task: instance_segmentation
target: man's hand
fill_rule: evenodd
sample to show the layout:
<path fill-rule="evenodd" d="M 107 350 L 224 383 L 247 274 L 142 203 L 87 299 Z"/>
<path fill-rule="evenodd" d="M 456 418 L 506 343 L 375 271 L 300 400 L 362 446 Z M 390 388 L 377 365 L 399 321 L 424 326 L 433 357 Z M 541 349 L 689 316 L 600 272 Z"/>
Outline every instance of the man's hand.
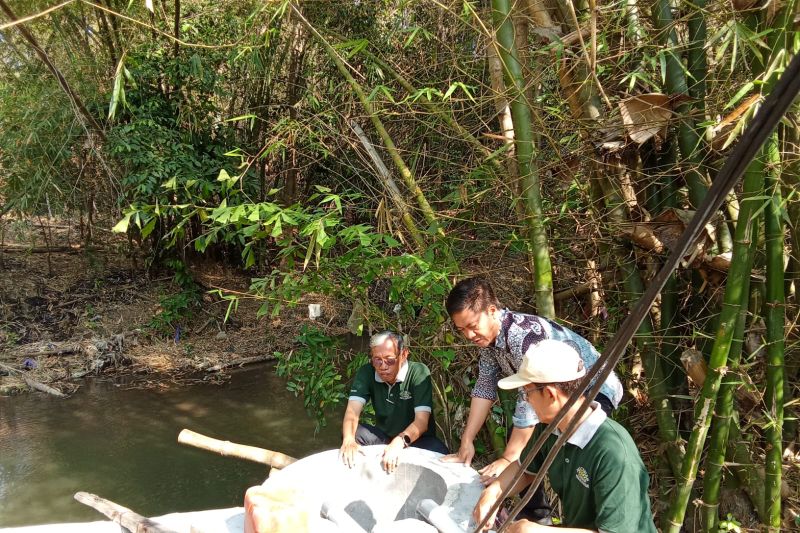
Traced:
<path fill-rule="evenodd" d="M 464 463 L 466 467 L 471 467 L 471 462 L 475 454 L 475 449 L 472 441 L 462 441 L 459 449 L 456 454 L 449 454 L 439 459 L 444 462 Z"/>
<path fill-rule="evenodd" d="M 481 523 L 492 507 L 496 503 L 502 492 L 501 488 L 498 483 L 493 483 L 483 490 L 477 503 L 473 511 L 473 517 L 476 526 Z M 488 518 L 483 526 L 482 531 L 486 531 L 494 528 L 497 511 L 495 511 Z"/>
<path fill-rule="evenodd" d="M 501 457 L 496 460 L 483 468 L 484 469 L 479 470 L 479 474 L 481 474 L 480 481 L 486 486 L 492 483 L 511 463 L 508 459 Z"/>
<path fill-rule="evenodd" d="M 402 437 L 398 436 L 391 440 L 384 450 L 382 460 L 382 466 L 387 473 L 390 474 L 394 472 L 398 468 L 400 454 L 404 448 L 404 442 Z"/>
<path fill-rule="evenodd" d="M 350 468 L 354 467 L 356 463 L 355 458 L 357 451 L 358 453 L 360 447 L 357 442 L 353 439 L 345 439 L 340 449 L 340 456 L 345 464 Z"/>
<path fill-rule="evenodd" d="M 512 523 L 506 530 L 507 532 L 512 533 L 526 533 L 532 531 L 538 531 L 542 530 L 549 529 L 547 526 L 543 526 L 531 521 L 525 519 L 521 519 Z"/>

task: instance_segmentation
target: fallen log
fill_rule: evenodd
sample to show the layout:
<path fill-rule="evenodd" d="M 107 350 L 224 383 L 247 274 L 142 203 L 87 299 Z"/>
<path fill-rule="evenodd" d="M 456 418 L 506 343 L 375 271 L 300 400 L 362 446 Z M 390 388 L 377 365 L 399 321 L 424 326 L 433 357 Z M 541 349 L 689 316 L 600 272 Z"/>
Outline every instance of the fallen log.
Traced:
<path fill-rule="evenodd" d="M 72 354 L 82 352 L 83 348 L 80 344 L 75 342 L 57 343 L 49 342 L 45 344 L 39 343 L 34 343 L 20 347 L 19 355 L 22 357 L 49 356 Z"/>
<path fill-rule="evenodd" d="M 61 398 L 67 397 L 68 396 L 56 389 L 34 380 L 25 375 L 25 373 L 19 370 L 0 363 L 0 367 L 10 372 L 14 372 L 18 374 L 28 386 L 36 390 Z"/>
<path fill-rule="evenodd" d="M 61 398 L 65 398 L 68 396 L 56 389 L 48 386 L 39 382 L 33 380 L 23 375 L 22 377 L 26 384 L 30 387 L 34 389 L 57 397 Z"/>
<path fill-rule="evenodd" d="M 214 452 L 224 456 L 235 457 L 260 463 L 267 465 L 275 469 L 281 469 L 297 461 L 297 459 L 282 453 L 261 448 L 224 441 L 205 436 L 187 429 L 183 429 L 178 436 L 178 442 L 187 445 Z"/>
<path fill-rule="evenodd" d="M 220 364 L 207 368 L 205 372 L 218 372 L 224 369 L 236 366 L 242 366 L 262 362 L 270 361 L 274 359 L 274 355 L 265 355 L 261 356 L 257 356 L 240 359 Z"/>
<path fill-rule="evenodd" d="M 72 246 L 32 246 L 10 245 L 0 246 L 0 253 L 66 253 L 73 254 L 85 252 L 94 252 L 105 251 L 101 247 L 76 245 Z"/>
<path fill-rule="evenodd" d="M 81 503 L 93 508 L 132 533 L 178 533 L 164 526 L 127 508 L 93 494 L 84 492 L 77 492 L 74 496 L 75 500 Z"/>

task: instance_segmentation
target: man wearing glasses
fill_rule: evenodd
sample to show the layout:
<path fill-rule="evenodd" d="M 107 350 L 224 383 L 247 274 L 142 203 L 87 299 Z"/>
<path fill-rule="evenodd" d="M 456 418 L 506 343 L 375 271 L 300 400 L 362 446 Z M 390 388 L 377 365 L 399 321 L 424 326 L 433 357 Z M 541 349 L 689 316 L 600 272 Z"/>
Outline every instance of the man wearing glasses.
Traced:
<path fill-rule="evenodd" d="M 484 423 L 497 397 L 496 387 L 499 379 L 517 372 L 525 353 L 530 347 L 547 340 L 556 340 L 567 344 L 578 352 L 586 367 L 590 368 L 599 359 L 599 354 L 588 341 L 568 328 L 545 318 L 504 309 L 497 298 L 490 283 L 482 277 L 462 279 L 451 291 L 446 301 L 446 308 L 456 328 L 468 340 L 481 348 L 478 366 L 478 376 L 472 392 L 469 414 L 458 451 L 442 459 L 446 462 L 462 462 L 469 466 L 475 454 L 473 441 Z M 503 455 L 479 471 L 483 483 L 487 485 L 496 479 L 508 465 L 516 462 L 522 450 L 529 440 L 539 419 L 522 392 L 519 392 L 513 417 L 513 428 Z M 608 415 L 619 405 L 623 390 L 618 377 L 612 371 L 595 400 Z M 523 511 L 522 515 L 545 524 L 550 522 L 551 509 L 541 486 Z"/>
<path fill-rule="evenodd" d="M 561 527 L 555 531 L 626 533 L 631 532 L 656 533 L 648 495 L 649 477 L 633 439 L 623 427 L 608 417 L 598 402 L 593 401 L 585 412 L 581 414 L 577 427 L 557 453 L 547 472 L 551 486 L 561 499 L 562 513 Z M 579 354 L 570 344 L 554 340 L 544 340 L 528 348 L 517 373 L 498 381 L 498 386 L 503 389 L 520 389 L 525 392 L 527 400 L 543 424 L 550 424 L 581 383 L 587 371 Z M 520 459 L 511 463 L 483 492 L 472 516 L 480 524 L 523 466 L 519 462 L 527 455 L 545 426 L 538 424 Z M 547 455 L 554 446 L 560 432 L 565 431 L 578 414 L 578 410 L 589 399 L 582 397 L 571 407 L 510 492 L 509 496 L 519 493 L 532 482 Z M 537 531 L 545 527 L 525 518 L 515 522 L 506 530 L 510 533 Z M 494 528 L 494 512 L 484 524 L 484 530 Z"/>
<path fill-rule="evenodd" d="M 353 468 L 359 446 L 386 444 L 382 459 L 382 466 L 389 474 L 396 470 L 402 450 L 410 446 L 447 454 L 448 450 L 436 436 L 434 416 L 432 410 L 432 386 L 429 368 L 422 363 L 408 360 L 408 348 L 403 345 L 403 338 L 394 332 L 386 331 L 372 336 L 370 340 L 371 362 L 359 368 L 353 383 L 343 422 L 343 442 L 339 452 L 345 464 Z M 364 406 L 371 400 L 375 412 L 376 426 L 358 422 Z"/>

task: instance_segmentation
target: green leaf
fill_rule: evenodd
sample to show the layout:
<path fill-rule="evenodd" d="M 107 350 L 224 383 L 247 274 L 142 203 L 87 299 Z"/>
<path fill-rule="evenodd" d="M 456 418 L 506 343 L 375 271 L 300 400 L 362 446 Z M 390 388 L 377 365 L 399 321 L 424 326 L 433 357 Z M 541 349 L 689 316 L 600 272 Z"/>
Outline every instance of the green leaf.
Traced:
<path fill-rule="evenodd" d="M 254 119 L 257 118 L 256 115 L 252 114 L 244 114 L 246 115 L 241 115 L 239 116 L 226 119 L 222 122 L 228 123 L 226 122 L 231 122 L 250 119 Z M 228 152 L 228 153 L 224 155 L 230 155 L 230 152 Z"/>
<path fill-rule="evenodd" d="M 316 233 L 311 233 L 311 237 L 303 265 L 303 270 L 305 270 L 312 256 L 315 246 L 316 237 Z"/>
<path fill-rule="evenodd" d="M 270 234 L 271 237 L 276 238 L 282 235 L 282 230 L 281 219 L 282 218 L 278 217 L 275 219 L 275 223 L 272 230 Z"/>
<path fill-rule="evenodd" d="M 733 106 L 737 103 L 748 93 L 754 88 L 754 84 L 751 80 L 743 86 L 731 99 L 725 106 L 723 109 L 727 109 Z"/>
<path fill-rule="evenodd" d="M 127 232 L 130 221 L 130 219 L 133 214 L 133 211 L 124 216 L 124 218 L 117 223 L 112 229 L 112 232 L 119 233 L 123 233 Z"/>
<path fill-rule="evenodd" d="M 120 102 L 126 104 L 124 88 L 125 70 L 124 66 L 125 54 L 123 54 L 118 63 L 116 68 L 114 82 L 109 110 L 108 119 L 112 121 L 115 117 L 117 107 Z"/>
<path fill-rule="evenodd" d="M 144 226 L 141 231 L 141 235 L 142 239 L 146 238 L 151 234 L 155 227 L 157 221 L 157 217 L 152 217 Z"/>

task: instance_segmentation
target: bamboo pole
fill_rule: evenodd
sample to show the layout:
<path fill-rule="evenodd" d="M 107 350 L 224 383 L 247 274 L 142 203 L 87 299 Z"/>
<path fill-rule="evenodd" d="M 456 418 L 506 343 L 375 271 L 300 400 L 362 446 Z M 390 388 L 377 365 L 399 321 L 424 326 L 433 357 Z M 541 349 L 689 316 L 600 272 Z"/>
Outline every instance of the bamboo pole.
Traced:
<path fill-rule="evenodd" d="M 125 507 L 93 494 L 84 492 L 77 492 L 74 496 L 75 500 L 88 506 L 98 511 L 113 521 L 132 533 L 177 533 L 176 531 L 166 527 Z"/>
<path fill-rule="evenodd" d="M 424 245 L 424 241 L 412 217 L 407 204 L 388 169 L 361 127 L 354 120 L 350 120 L 350 124 L 373 162 L 379 177 L 383 183 L 384 187 L 396 208 L 399 210 L 401 219 L 417 247 L 421 249 Z"/>
<path fill-rule="evenodd" d="M 642 298 L 638 301 L 612 338 L 606 345 L 602 355 L 582 379 L 580 384 L 520 461 L 521 468 L 510 482 L 511 489 L 519 482 L 526 469 L 541 450 L 545 442 L 580 398 L 588 391 L 587 397 L 595 396 L 620 359 L 624 350 L 650 309 L 670 274 L 676 269 L 692 243 L 696 241 L 703 227 L 714 215 L 746 169 L 764 142 L 790 107 L 800 92 L 800 56 L 795 56 L 785 70 L 744 134 L 725 162 L 702 204 L 698 208 L 692 220 L 681 235 L 663 266 L 650 282 Z M 499 528 L 498 533 L 502 533 L 520 510 L 530 499 L 543 480 L 556 455 L 577 426 L 589 406 L 589 402 L 583 402 L 577 409 L 567 427 L 556 440 L 552 448 L 543 460 L 526 493 L 510 512 L 508 521 Z M 510 491 L 506 490 L 498 499 L 481 522 L 474 528 L 476 533 L 483 530 L 489 516 L 496 512 Z"/>
<path fill-rule="evenodd" d="M 742 348 L 750 297 L 750 277 L 746 276 L 742 281 L 741 300 L 732 341 L 728 356 L 727 371 L 722 379 L 711 424 L 709 444 L 703 479 L 703 532 L 717 531 L 719 520 L 719 496 L 727 445 L 734 411 L 734 392 L 740 381 L 737 371 Z M 757 250 L 758 220 L 754 220 L 753 238 L 750 247 L 748 270 L 752 269 L 753 258 Z M 759 172 L 764 168 L 757 168 L 752 171 Z"/>
<path fill-rule="evenodd" d="M 690 495 L 694 484 L 702 450 L 705 442 L 722 377 L 727 370 L 728 357 L 742 302 L 743 280 L 749 279 L 750 271 L 749 266 L 752 261 L 751 244 L 753 237 L 753 227 L 752 220 L 758 206 L 754 198 L 763 189 L 763 178 L 760 172 L 764 164 L 763 159 L 754 161 L 749 167 L 745 177 L 742 198 L 741 215 L 736 230 L 731 268 L 728 275 L 719 322 L 709 362 L 709 372 L 695 407 L 694 424 L 669 508 L 665 516 L 665 532 L 677 533 L 681 530 Z"/>
<path fill-rule="evenodd" d="M 784 246 L 784 236 L 781 212 L 781 194 L 780 181 L 776 175 L 778 168 L 774 165 L 765 177 L 765 192 L 769 197 L 765 211 L 766 251 L 766 288 L 765 305 L 767 374 L 765 395 L 766 423 L 765 492 L 764 499 L 768 531 L 779 531 L 781 524 L 781 490 L 783 439 L 783 414 L 785 371 L 784 361 L 785 347 L 784 333 L 785 325 L 783 254 Z M 766 147 L 771 161 L 780 161 L 777 134 L 773 134 L 772 139 Z"/>
<path fill-rule="evenodd" d="M 515 40 L 510 0 L 492 0 L 492 14 L 496 31 L 496 42 L 499 46 L 498 52 L 504 67 L 504 75 L 508 92 L 515 137 L 515 144 L 520 173 L 523 184 L 531 252 L 534 258 L 536 307 L 538 314 L 548 318 L 555 318 L 555 309 L 553 297 L 553 283 L 548 241 L 544 223 L 544 217 L 541 202 L 541 187 L 535 158 L 533 126 L 533 112 L 525 96 L 526 85 Z"/>
<path fill-rule="evenodd" d="M 653 332 L 653 324 L 650 316 L 646 316 L 641 322 L 635 340 L 638 346 L 645 371 L 648 395 L 656 415 L 659 437 L 666 450 L 668 461 L 673 474 L 677 477 L 684 452 L 684 442 L 679 433 L 667 387 Z M 634 257 L 630 257 L 634 252 L 615 242 L 612 252 L 619 260 L 618 267 L 623 273 L 623 283 L 628 301 L 633 302 L 639 300 L 644 292 L 644 285 Z M 630 221 L 625 209 L 625 202 L 606 178 L 596 178 L 607 185 L 602 190 L 609 220 L 618 227 Z"/>
<path fill-rule="evenodd" d="M 679 121 L 678 128 L 678 143 L 682 158 L 685 178 L 689 191 L 690 203 L 695 207 L 699 206 L 704 198 L 707 190 L 707 185 L 704 173 L 700 170 L 702 165 L 702 149 L 703 139 L 698 133 L 695 121 L 690 115 L 693 105 L 686 101 L 675 109 Z M 666 89 L 671 94 L 689 94 L 686 73 L 679 52 L 678 36 L 672 15 L 672 5 L 670 0 L 658 0 L 653 7 L 653 17 L 655 26 L 661 36 L 666 64 Z M 704 79 L 707 73 L 699 73 L 700 62 L 696 57 L 693 64 L 699 70 L 691 73 Z M 699 53 L 705 53 L 704 45 L 694 44 L 700 47 Z M 694 90 L 698 90 L 698 86 L 693 83 Z M 699 37 L 699 26 L 697 32 L 694 36 Z"/>
<path fill-rule="evenodd" d="M 282 453 L 261 448 L 224 441 L 205 436 L 187 429 L 183 429 L 178 437 L 178 442 L 187 445 L 214 452 L 224 456 L 234 457 L 264 464 L 276 469 L 282 469 L 298 460 Z"/>

